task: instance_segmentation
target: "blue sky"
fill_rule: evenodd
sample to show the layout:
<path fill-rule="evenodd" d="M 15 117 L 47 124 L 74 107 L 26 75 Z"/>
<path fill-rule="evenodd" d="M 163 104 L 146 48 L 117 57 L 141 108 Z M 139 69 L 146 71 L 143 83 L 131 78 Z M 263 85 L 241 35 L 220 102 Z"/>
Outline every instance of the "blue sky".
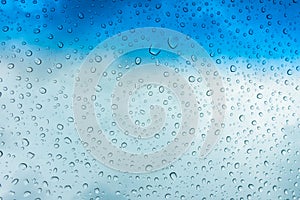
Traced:
<path fill-rule="evenodd" d="M 191 36 L 199 42 L 212 56 L 220 58 L 224 55 L 230 57 L 242 57 L 261 60 L 265 58 L 295 59 L 299 57 L 300 35 L 299 25 L 300 17 L 300 5 L 295 1 L 273 1 L 265 1 L 261 3 L 250 1 L 224 1 L 190 2 L 186 3 L 179 1 L 145 1 L 141 2 L 129 1 L 80 1 L 52 1 L 39 1 L 35 4 L 18 1 L 6 1 L 6 4 L 0 4 L 0 13 L 1 17 L 0 24 L 0 37 L 2 41 L 15 39 L 43 47 L 48 47 L 52 51 L 62 52 L 67 49 L 74 49 L 81 53 L 87 53 L 101 41 L 119 32 L 134 28 L 149 26 L 161 26 L 182 32 Z"/>

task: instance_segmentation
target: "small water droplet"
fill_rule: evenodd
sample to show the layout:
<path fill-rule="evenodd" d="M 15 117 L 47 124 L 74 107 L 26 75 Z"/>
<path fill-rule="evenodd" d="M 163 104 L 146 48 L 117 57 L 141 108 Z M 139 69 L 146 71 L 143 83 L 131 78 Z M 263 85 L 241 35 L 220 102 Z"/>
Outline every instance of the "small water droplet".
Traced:
<path fill-rule="evenodd" d="M 84 13 L 80 12 L 78 14 L 78 18 L 80 19 L 84 19 Z"/>
<path fill-rule="evenodd" d="M 141 58 L 140 57 L 136 57 L 135 62 L 136 65 L 139 65 L 141 62 Z"/>
<path fill-rule="evenodd" d="M 195 82 L 195 77 L 193 76 L 189 76 L 188 80 L 190 81 L 188 82 Z"/>
<path fill-rule="evenodd" d="M 171 172 L 169 175 L 172 180 L 175 180 L 177 178 L 177 174 L 175 172 Z"/>
<path fill-rule="evenodd" d="M 29 197 L 31 194 L 31 192 L 29 191 L 25 191 L 24 193 L 24 197 Z"/>
<path fill-rule="evenodd" d="M 57 124 L 57 129 L 59 130 L 63 130 L 64 128 L 65 127 L 61 124 Z"/>
<path fill-rule="evenodd" d="M 176 37 L 172 37 L 174 38 L 168 38 L 168 42 L 167 40 L 169 46 L 171 49 L 175 49 L 178 45 L 178 38 Z"/>
<path fill-rule="evenodd" d="M 232 72 L 236 72 L 237 71 L 237 67 L 235 65 L 231 65 L 230 68 L 231 73 Z"/>
<path fill-rule="evenodd" d="M 69 137 L 65 137 L 64 140 L 66 144 L 71 144 L 72 142 L 72 141 Z"/>
<path fill-rule="evenodd" d="M 231 137 L 229 136 L 226 137 L 226 142 L 230 142 L 231 141 Z"/>
<path fill-rule="evenodd" d="M 39 91 L 41 94 L 45 94 L 47 92 L 46 88 L 42 87 L 39 89 Z"/>
<path fill-rule="evenodd" d="M 19 166 L 20 169 L 23 170 L 27 169 L 27 164 L 25 163 L 20 163 Z"/>
<path fill-rule="evenodd" d="M 153 166 L 151 165 L 146 165 L 145 170 L 147 171 L 151 171 L 153 168 Z"/>
<path fill-rule="evenodd" d="M 156 56 L 160 54 L 161 50 L 159 49 L 152 48 L 152 46 L 150 46 L 149 49 L 149 53 L 154 56 Z"/>
<path fill-rule="evenodd" d="M 213 94 L 213 89 L 212 91 L 211 89 L 207 91 L 206 94 L 208 96 L 214 95 Z"/>
<path fill-rule="evenodd" d="M 9 27 L 7 26 L 3 26 L 2 29 L 3 32 L 7 32 L 9 29 Z"/>
<path fill-rule="evenodd" d="M 258 99 L 262 99 L 263 97 L 264 96 L 260 93 L 258 93 L 257 96 Z"/>
<path fill-rule="evenodd" d="M 25 55 L 29 57 L 32 56 L 33 52 L 31 50 L 27 50 L 25 53 Z"/>
<path fill-rule="evenodd" d="M 165 89 L 164 90 L 164 86 L 159 86 L 159 92 L 162 93 L 163 93 Z"/>
<path fill-rule="evenodd" d="M 63 48 L 64 47 L 64 43 L 60 41 L 57 43 L 57 45 L 59 48 Z"/>
<path fill-rule="evenodd" d="M 12 69 L 16 66 L 12 63 L 10 63 L 7 65 L 8 69 Z"/>
<path fill-rule="evenodd" d="M 245 119 L 245 116 L 244 115 L 240 115 L 239 118 L 239 119 L 242 123 Z"/>
<path fill-rule="evenodd" d="M 287 72 L 288 75 L 292 75 L 292 70 L 290 69 L 288 69 Z"/>
<path fill-rule="evenodd" d="M 98 63 L 102 61 L 102 57 L 98 55 L 96 56 L 95 57 L 95 61 Z"/>
<path fill-rule="evenodd" d="M 240 163 L 238 162 L 234 164 L 234 168 L 237 169 L 240 167 Z"/>
<path fill-rule="evenodd" d="M 61 63 L 57 63 L 56 66 L 57 69 L 61 69 L 63 65 Z"/>
<path fill-rule="evenodd" d="M 40 65 L 42 62 L 43 61 L 39 58 L 36 58 L 34 61 L 36 65 Z"/>

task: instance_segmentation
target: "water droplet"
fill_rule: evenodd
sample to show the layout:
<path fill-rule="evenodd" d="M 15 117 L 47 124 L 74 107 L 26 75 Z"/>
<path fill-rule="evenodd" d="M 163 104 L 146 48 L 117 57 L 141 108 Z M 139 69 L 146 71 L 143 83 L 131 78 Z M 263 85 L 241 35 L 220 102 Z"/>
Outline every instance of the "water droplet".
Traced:
<path fill-rule="evenodd" d="M 78 18 L 80 19 L 84 19 L 84 13 L 80 12 L 78 14 Z"/>
<path fill-rule="evenodd" d="M 254 185 L 252 184 L 248 184 L 248 188 L 251 189 L 255 188 L 254 187 Z"/>
<path fill-rule="evenodd" d="M 195 77 L 193 76 L 189 76 L 188 80 L 190 81 L 188 82 L 195 82 Z"/>
<path fill-rule="evenodd" d="M 149 53 L 154 56 L 156 56 L 160 54 L 161 50 L 160 49 L 156 49 L 151 46 L 149 48 Z"/>
<path fill-rule="evenodd" d="M 168 38 L 168 42 L 167 40 L 169 46 L 171 49 L 175 49 L 178 45 L 178 38 L 176 37 L 172 38 Z"/>
<path fill-rule="evenodd" d="M 213 95 L 213 90 L 209 89 L 206 93 L 207 96 L 209 96 Z"/>
<path fill-rule="evenodd" d="M 43 61 L 39 58 L 36 58 L 34 61 L 36 65 L 40 65 L 42 62 Z"/>
<path fill-rule="evenodd" d="M 27 155 L 27 157 L 31 159 L 35 157 L 35 154 L 32 152 L 28 152 Z"/>
<path fill-rule="evenodd" d="M 64 43 L 60 41 L 57 43 L 57 45 L 59 48 L 63 48 L 64 47 Z"/>
<path fill-rule="evenodd" d="M 19 181 L 20 180 L 16 178 L 14 179 L 13 179 L 11 183 L 14 185 L 17 185 Z"/>
<path fill-rule="evenodd" d="M 23 138 L 22 141 L 22 145 L 27 146 L 29 146 L 29 140 L 27 138 Z"/>
<path fill-rule="evenodd" d="M 47 92 L 46 88 L 42 87 L 39 89 L 39 91 L 41 94 L 45 94 Z"/>
<path fill-rule="evenodd" d="M 245 116 L 244 115 L 240 115 L 239 118 L 239 119 L 242 123 L 245 119 Z"/>
<path fill-rule="evenodd" d="M 33 72 L 33 68 L 32 67 L 28 67 L 27 66 L 26 71 L 29 73 Z"/>
<path fill-rule="evenodd" d="M 65 137 L 64 140 L 66 144 L 71 144 L 72 142 L 72 141 L 69 137 Z"/>
<path fill-rule="evenodd" d="M 99 63 L 102 61 L 102 57 L 98 55 L 96 57 L 95 55 L 95 60 L 98 64 Z"/>
<path fill-rule="evenodd" d="M 237 71 L 237 67 L 235 65 L 231 65 L 230 68 L 231 73 L 232 72 L 236 72 Z"/>
<path fill-rule="evenodd" d="M 285 34 L 289 33 L 288 32 L 288 31 L 285 27 L 283 30 L 284 35 Z"/>
<path fill-rule="evenodd" d="M 61 124 L 57 124 L 57 129 L 59 130 L 63 130 L 64 128 L 65 127 Z"/>
<path fill-rule="evenodd" d="M 8 69 L 12 69 L 16 66 L 12 63 L 10 63 L 7 65 Z"/>
<path fill-rule="evenodd" d="M 2 29 L 3 32 L 7 32 L 9 29 L 9 27 L 7 26 L 3 26 Z"/>
<path fill-rule="evenodd" d="M 231 137 L 229 136 L 226 137 L 226 142 L 230 142 L 231 141 Z"/>
<path fill-rule="evenodd" d="M 24 193 L 24 197 L 29 197 L 31 194 L 31 192 L 29 191 L 25 191 Z"/>
<path fill-rule="evenodd" d="M 175 172 L 171 172 L 169 175 L 172 180 L 175 180 L 177 178 L 177 174 Z"/>
<path fill-rule="evenodd" d="M 32 56 L 33 52 L 31 50 L 27 50 L 25 53 L 25 55 L 29 57 Z"/>
<path fill-rule="evenodd" d="M 271 14 L 267 14 L 269 15 L 266 15 L 267 20 L 268 19 L 272 19 L 272 15 Z"/>
<path fill-rule="evenodd" d="M 264 96 L 260 93 L 258 93 L 257 96 L 258 99 L 262 99 L 263 97 Z"/>
<path fill-rule="evenodd" d="M 139 65 L 141 62 L 141 58 L 140 57 L 136 57 L 135 62 L 136 65 Z"/>
<path fill-rule="evenodd" d="M 27 169 L 27 164 L 25 163 L 20 163 L 19 166 L 20 169 L 23 170 Z"/>
<path fill-rule="evenodd" d="M 234 164 L 234 168 L 237 169 L 240 167 L 240 163 L 238 162 Z"/>
<path fill-rule="evenodd" d="M 163 93 L 165 89 L 164 90 L 164 86 L 159 86 L 159 92 L 162 93 Z"/>
<path fill-rule="evenodd" d="M 57 63 L 56 66 L 57 69 L 61 69 L 63 65 L 61 63 Z"/>
<path fill-rule="evenodd" d="M 121 148 L 126 148 L 127 147 L 127 143 L 126 142 L 122 142 L 121 144 Z"/>
<path fill-rule="evenodd" d="M 74 118 L 72 117 L 68 117 L 68 122 L 74 122 Z"/>
<path fill-rule="evenodd" d="M 145 170 L 147 171 L 151 171 L 153 168 L 153 166 L 151 165 L 146 165 Z"/>

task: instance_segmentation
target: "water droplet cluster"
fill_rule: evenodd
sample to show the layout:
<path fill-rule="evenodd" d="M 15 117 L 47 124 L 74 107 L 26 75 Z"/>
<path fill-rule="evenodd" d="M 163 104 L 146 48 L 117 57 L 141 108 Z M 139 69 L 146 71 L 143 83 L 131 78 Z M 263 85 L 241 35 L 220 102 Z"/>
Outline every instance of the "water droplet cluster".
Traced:
<path fill-rule="evenodd" d="M 69 1 L 65 0 L 45 1 L 18 1 L 0 0 L 0 199 L 35 199 L 116 199 L 120 200 L 153 199 L 202 199 L 238 199 L 242 200 L 261 199 L 300 199 L 300 115 L 300 111 L 299 4 L 299 0 L 257 1 L 224 0 L 216 1 L 119 1 Z M 154 165 L 148 164 L 144 167 L 149 173 L 139 174 L 119 172 L 100 163 L 87 149 L 88 145 L 78 137 L 73 110 L 74 86 L 80 66 L 91 51 L 101 42 L 125 30 L 144 27 L 161 27 L 176 30 L 197 41 L 208 53 L 217 69 L 215 76 L 222 76 L 223 87 L 219 89 L 226 94 L 226 105 L 218 105 L 227 110 L 224 121 L 215 132 L 221 139 L 205 159 L 199 159 L 199 152 L 207 136 L 208 124 L 212 124 L 212 98 L 218 91 L 212 90 L 206 85 L 207 80 L 197 72 L 191 71 L 192 65 L 201 57 L 195 53 L 187 63 L 157 48 L 158 44 L 154 44 L 145 50 L 149 59 L 136 52 L 120 61 L 121 65 L 115 65 L 101 74 L 105 83 L 122 83 L 121 79 L 127 73 L 120 73 L 154 60 L 157 66 L 170 67 L 184 78 L 199 97 L 197 111 L 200 120 L 198 129 L 189 129 L 186 134 L 195 134 L 195 138 L 184 155 L 161 170 L 153 172 Z M 160 105 L 165 108 L 168 125 L 159 133 L 154 133 L 151 142 L 145 142 L 146 138 L 136 139 L 125 131 L 120 135 L 113 120 L 102 121 L 106 138 L 115 146 L 127 152 L 152 152 L 163 148 L 176 137 L 176 130 L 180 129 L 181 113 L 177 112 L 181 103 L 166 85 L 147 85 L 132 94 L 129 104 L 129 116 L 135 125 L 143 128 L 151 123 L 150 106 L 160 94 Z M 90 96 L 97 119 L 102 119 L 106 112 L 120 109 L 120 104 L 111 105 L 111 96 L 104 100 L 101 95 L 113 86 L 98 83 L 93 89 L 96 95 Z M 171 38 L 166 41 L 170 49 L 180 48 L 179 38 Z M 89 62 L 101 64 L 107 58 L 95 54 Z M 84 130 L 97 143 L 95 127 L 88 127 Z M 91 67 L 88 73 L 100 75 L 97 67 Z M 158 62 L 163 57 L 169 57 L 173 62 Z M 128 46 L 135 43 L 125 36 L 122 41 L 127 41 Z M 118 49 L 118 47 L 109 45 L 106 49 Z M 167 72 L 162 75 L 167 79 L 171 74 Z M 176 52 L 180 55 L 186 52 Z M 88 109 L 83 105 L 82 110 Z"/>

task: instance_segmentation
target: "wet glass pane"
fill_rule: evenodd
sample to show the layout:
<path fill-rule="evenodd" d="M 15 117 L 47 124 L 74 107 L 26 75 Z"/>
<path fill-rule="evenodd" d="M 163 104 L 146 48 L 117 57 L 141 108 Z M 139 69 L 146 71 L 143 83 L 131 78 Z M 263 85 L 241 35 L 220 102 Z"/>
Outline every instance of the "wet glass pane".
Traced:
<path fill-rule="evenodd" d="M 114 0 L 110 1 L 50 0 L 1 0 L 0 7 L 0 200 L 23 199 L 34 200 L 55 199 L 80 200 L 148 200 L 158 199 L 183 200 L 237 199 L 241 200 L 270 199 L 300 199 L 300 4 L 298 0 L 280 0 L 156 1 L 138 1 Z"/>

